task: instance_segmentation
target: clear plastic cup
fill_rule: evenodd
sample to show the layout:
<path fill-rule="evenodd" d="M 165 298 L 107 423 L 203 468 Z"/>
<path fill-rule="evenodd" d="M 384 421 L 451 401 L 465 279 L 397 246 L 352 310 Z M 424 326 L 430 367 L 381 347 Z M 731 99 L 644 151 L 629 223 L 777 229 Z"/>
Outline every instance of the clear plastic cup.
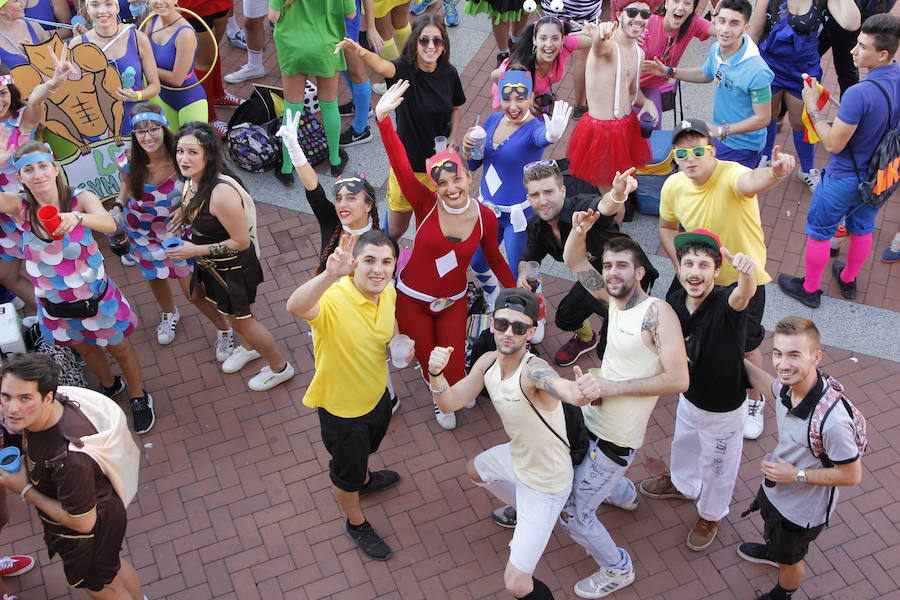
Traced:
<path fill-rule="evenodd" d="M 773 463 L 777 462 L 777 458 L 774 454 L 770 452 L 765 455 L 761 460 L 765 462 Z M 764 485 L 771 488 L 776 486 L 776 482 L 771 480 L 767 478 L 764 478 Z"/>
<path fill-rule="evenodd" d="M 469 130 L 468 135 L 473 139 L 473 147 L 470 152 L 469 157 L 474 160 L 481 160 L 484 156 L 484 150 L 486 143 L 487 131 L 482 127 L 477 125 Z"/>
<path fill-rule="evenodd" d="M 540 281 L 540 264 L 536 261 L 527 261 L 525 268 L 525 273 L 526 281 L 530 286 L 532 291 L 536 291 Z"/>
<path fill-rule="evenodd" d="M 413 347 L 412 339 L 408 336 L 403 334 L 398 334 L 390 341 L 389 345 L 391 356 L 391 361 L 394 367 L 399 368 L 403 368 L 409 365 L 408 357 Z"/>
<path fill-rule="evenodd" d="M 448 138 L 444 136 L 436 136 L 434 139 L 435 154 L 442 152 L 447 149 L 448 143 Z"/>

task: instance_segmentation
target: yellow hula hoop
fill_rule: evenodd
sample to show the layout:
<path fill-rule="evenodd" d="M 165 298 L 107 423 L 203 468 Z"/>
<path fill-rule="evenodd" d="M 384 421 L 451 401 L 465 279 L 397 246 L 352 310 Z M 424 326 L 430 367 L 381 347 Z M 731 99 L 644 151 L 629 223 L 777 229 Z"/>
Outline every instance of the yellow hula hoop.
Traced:
<path fill-rule="evenodd" d="M 181 6 L 175 5 L 175 10 L 182 13 L 186 13 L 200 22 L 205 28 L 215 42 L 215 35 L 204 19 L 194 12 Z M 175 87 L 171 87 L 164 84 L 160 81 L 160 88 L 172 91 L 181 91 L 190 89 L 202 83 L 212 73 L 213 69 L 209 69 L 203 77 L 193 84 L 187 86 Z M 150 19 L 159 15 L 152 11 L 142 22 L 138 28 L 141 32 Z M 214 43 L 215 53 L 213 62 L 213 66 L 219 57 L 218 42 Z M 151 31 L 147 36 L 153 35 Z"/>

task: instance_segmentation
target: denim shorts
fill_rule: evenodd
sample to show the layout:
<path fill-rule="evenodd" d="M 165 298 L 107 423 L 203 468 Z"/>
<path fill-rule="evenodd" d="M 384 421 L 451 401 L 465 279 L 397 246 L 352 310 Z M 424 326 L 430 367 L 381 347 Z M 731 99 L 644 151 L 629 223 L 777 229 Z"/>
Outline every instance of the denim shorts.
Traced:
<path fill-rule="evenodd" d="M 841 219 L 845 218 L 845 229 L 852 235 L 864 235 L 874 232 L 875 217 L 879 208 L 863 201 L 858 190 L 859 181 L 855 176 L 845 177 L 831 177 L 825 171 L 812 197 L 805 231 L 808 236 L 818 240 L 827 240 L 832 238 L 837 232 Z"/>

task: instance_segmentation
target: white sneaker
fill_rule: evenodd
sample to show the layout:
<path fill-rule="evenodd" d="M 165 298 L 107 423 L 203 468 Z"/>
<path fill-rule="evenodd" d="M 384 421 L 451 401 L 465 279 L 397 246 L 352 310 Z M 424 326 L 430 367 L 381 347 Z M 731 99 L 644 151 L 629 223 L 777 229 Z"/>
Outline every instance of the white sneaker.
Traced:
<path fill-rule="evenodd" d="M 216 358 L 218 362 L 223 362 L 233 354 L 234 350 L 234 334 L 233 329 L 229 329 L 224 331 L 218 331 L 215 347 Z"/>
<path fill-rule="evenodd" d="M 590 576 L 581 580 L 575 585 L 574 590 L 575 594 L 581 598 L 593 599 L 602 598 L 630 584 L 634 581 L 635 575 L 633 567 L 625 569 L 602 568 Z"/>
<path fill-rule="evenodd" d="M 477 402 L 477 398 L 478 397 L 474 398 L 464 406 L 464 408 L 469 409 L 471 409 L 475 407 Z"/>
<path fill-rule="evenodd" d="M 771 166 L 771 161 L 767 155 L 761 155 L 757 167 L 758 168 L 768 167 Z"/>
<path fill-rule="evenodd" d="M 158 343 L 161 345 L 167 345 L 173 342 L 175 338 L 175 328 L 180 320 L 180 313 L 177 308 L 174 313 L 165 312 L 161 313 L 161 320 L 156 330 Z"/>
<path fill-rule="evenodd" d="M 120 261 L 123 266 L 130 267 L 137 265 L 137 261 L 132 258 L 129 254 L 125 254 L 120 257 Z"/>
<path fill-rule="evenodd" d="M 387 90 L 387 84 L 382 82 L 372 84 L 372 92 L 373 92 L 379 95 L 384 95 Z"/>
<path fill-rule="evenodd" d="M 266 391 L 290 379 L 294 376 L 295 372 L 293 366 L 287 362 L 285 367 L 280 373 L 274 373 L 268 365 L 262 368 L 261 371 L 248 382 L 248 387 L 254 391 Z"/>
<path fill-rule="evenodd" d="M 251 361 L 261 357 L 258 351 L 254 350 L 249 350 L 242 346 L 235 347 L 231 354 L 222 364 L 222 369 L 224 373 L 234 373 L 238 371 Z"/>
<path fill-rule="evenodd" d="M 14 296 L 11 301 L 14 306 L 17 310 L 21 310 L 25 308 L 26 304 L 22 299 L 17 296 Z"/>
<path fill-rule="evenodd" d="M 808 186 L 811 192 L 815 190 L 821 179 L 821 175 L 818 169 L 813 168 L 806 172 L 801 170 L 798 173 L 799 178 Z"/>
<path fill-rule="evenodd" d="M 631 511 L 635 511 L 639 503 L 639 497 L 640 495 L 637 488 L 635 488 L 635 494 L 633 498 L 621 504 L 616 504 L 611 502 L 607 499 L 602 502 L 604 503 L 624 510 Z"/>
<path fill-rule="evenodd" d="M 434 408 L 435 416 L 438 423 L 444 430 L 452 430 L 456 428 L 456 418 L 455 413 L 443 413 L 435 403 Z"/>
<path fill-rule="evenodd" d="M 255 68 L 248 64 L 244 64 L 241 68 L 234 72 L 228 74 L 223 77 L 224 81 L 231 84 L 241 83 L 249 80 L 261 78 L 265 76 L 267 71 L 262 67 L 257 67 Z"/>
<path fill-rule="evenodd" d="M 765 397 L 761 397 L 760 400 L 752 400 L 747 396 L 743 408 L 743 429 L 744 427 L 743 435 L 745 439 L 755 439 L 759 438 L 764 428 L 764 417 L 763 413 L 765 405 Z"/>
<path fill-rule="evenodd" d="M 541 319 L 537 322 L 536 331 L 529 341 L 532 344 L 540 344 L 544 338 L 545 332 L 545 319 Z"/>

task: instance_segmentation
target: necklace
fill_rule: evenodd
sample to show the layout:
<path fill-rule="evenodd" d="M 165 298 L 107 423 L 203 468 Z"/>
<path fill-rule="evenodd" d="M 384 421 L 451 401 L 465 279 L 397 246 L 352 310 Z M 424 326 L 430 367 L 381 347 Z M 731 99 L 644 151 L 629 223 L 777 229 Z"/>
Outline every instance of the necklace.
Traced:
<path fill-rule="evenodd" d="M 441 205 L 446 212 L 453 215 L 459 215 L 465 213 L 468 209 L 472 201 L 471 197 L 468 197 L 466 205 L 462 207 L 458 208 L 453 208 L 447 205 L 443 198 L 440 198 Z"/>
<path fill-rule="evenodd" d="M 196 194 L 197 190 L 197 186 L 196 185 L 192 179 L 188 179 L 188 187 L 192 194 Z"/>
<path fill-rule="evenodd" d="M 92 30 L 97 36 L 103 39 L 110 39 L 116 37 L 119 32 L 119 25 L 117 22 L 115 30 L 111 35 L 102 35 L 96 27 Z"/>
<path fill-rule="evenodd" d="M 369 231 L 373 228 L 373 221 L 370 215 L 367 225 L 361 228 L 357 229 L 353 229 L 347 226 L 342 224 L 342 229 L 346 232 L 352 234 L 360 235 Z"/>

